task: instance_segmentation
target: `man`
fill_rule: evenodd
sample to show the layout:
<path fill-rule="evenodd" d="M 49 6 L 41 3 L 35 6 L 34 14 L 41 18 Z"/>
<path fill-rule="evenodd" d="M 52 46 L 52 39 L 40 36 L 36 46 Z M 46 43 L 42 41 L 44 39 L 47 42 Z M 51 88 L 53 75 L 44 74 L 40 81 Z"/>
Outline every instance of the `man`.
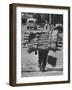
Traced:
<path fill-rule="evenodd" d="M 41 32 L 43 33 L 38 36 L 38 42 L 37 40 L 38 46 L 37 45 L 38 49 L 37 47 L 38 53 L 38 65 L 39 63 L 38 67 L 40 68 L 40 71 L 44 72 L 45 70 L 47 58 L 49 50 L 48 46 L 49 48 L 48 44 L 49 46 L 48 41 L 48 32 L 44 31 L 45 32 Z"/>
<path fill-rule="evenodd" d="M 40 71 L 44 72 L 45 70 L 46 63 L 47 59 L 46 61 L 49 49 L 47 48 L 48 38 L 48 31 L 46 32 L 47 31 L 43 31 L 38 33 L 33 34 L 35 33 L 30 33 L 29 36 L 28 43 L 31 43 L 32 41 L 32 44 L 29 45 L 33 46 L 33 43 L 34 39 L 37 38 L 37 40 L 35 41 L 37 44 L 35 48 L 33 48 L 35 49 L 31 48 L 27 51 L 30 53 L 33 51 L 35 51 L 35 53 L 36 55 L 38 50 L 38 64 L 40 65 L 38 65 L 40 69 Z M 34 44 L 35 44 L 35 43 L 34 42 Z"/>

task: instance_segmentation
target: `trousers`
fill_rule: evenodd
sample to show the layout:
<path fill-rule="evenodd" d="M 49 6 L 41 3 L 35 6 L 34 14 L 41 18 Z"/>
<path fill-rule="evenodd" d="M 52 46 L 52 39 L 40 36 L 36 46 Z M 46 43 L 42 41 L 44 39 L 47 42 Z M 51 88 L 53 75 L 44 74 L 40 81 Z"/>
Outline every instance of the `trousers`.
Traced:
<path fill-rule="evenodd" d="M 46 61 L 48 53 L 49 50 L 38 50 L 38 56 L 39 60 L 38 61 L 39 65 L 43 64 L 44 69 L 45 68 L 46 64 L 47 59 Z"/>

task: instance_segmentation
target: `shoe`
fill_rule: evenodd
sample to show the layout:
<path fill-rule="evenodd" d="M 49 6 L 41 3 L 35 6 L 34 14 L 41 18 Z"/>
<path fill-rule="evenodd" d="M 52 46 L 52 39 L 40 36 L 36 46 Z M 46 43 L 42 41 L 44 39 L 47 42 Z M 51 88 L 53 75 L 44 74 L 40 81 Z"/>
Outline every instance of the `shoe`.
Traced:
<path fill-rule="evenodd" d="M 40 71 L 45 72 L 45 68 L 42 66 L 40 66 Z"/>
<path fill-rule="evenodd" d="M 39 63 L 38 67 L 40 68 L 41 66 Z"/>

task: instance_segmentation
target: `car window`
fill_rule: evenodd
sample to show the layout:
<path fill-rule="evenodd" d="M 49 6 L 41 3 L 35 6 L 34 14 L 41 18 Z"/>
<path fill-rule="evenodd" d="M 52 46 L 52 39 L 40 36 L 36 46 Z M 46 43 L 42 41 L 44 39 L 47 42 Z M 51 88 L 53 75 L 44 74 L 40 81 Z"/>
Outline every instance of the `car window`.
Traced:
<path fill-rule="evenodd" d="M 33 23 L 33 21 L 29 21 L 29 23 Z"/>

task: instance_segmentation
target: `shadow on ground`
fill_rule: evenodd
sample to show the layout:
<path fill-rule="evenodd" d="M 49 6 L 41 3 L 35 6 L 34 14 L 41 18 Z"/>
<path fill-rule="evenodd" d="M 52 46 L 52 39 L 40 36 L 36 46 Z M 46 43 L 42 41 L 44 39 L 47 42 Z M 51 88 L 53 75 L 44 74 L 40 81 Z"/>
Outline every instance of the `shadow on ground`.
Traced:
<path fill-rule="evenodd" d="M 45 72 L 52 71 L 63 71 L 63 68 L 47 68 L 46 67 Z M 38 70 L 39 71 L 35 70 L 24 70 L 21 72 L 41 72 Z"/>

